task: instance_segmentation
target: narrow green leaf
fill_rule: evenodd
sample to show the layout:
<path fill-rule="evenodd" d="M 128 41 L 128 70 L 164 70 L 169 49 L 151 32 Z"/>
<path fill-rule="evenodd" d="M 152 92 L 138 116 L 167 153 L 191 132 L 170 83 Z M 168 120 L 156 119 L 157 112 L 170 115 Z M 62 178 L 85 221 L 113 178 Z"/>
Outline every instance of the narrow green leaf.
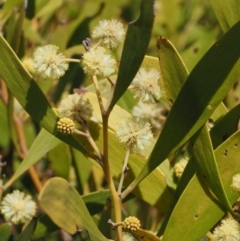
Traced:
<path fill-rule="evenodd" d="M 132 189 L 140 182 L 162 162 L 173 152 L 176 150 L 193 136 L 209 118 L 215 109 L 220 103 L 240 74 L 240 63 L 239 59 L 240 51 L 239 39 L 240 31 L 240 22 L 233 27 L 215 44 L 214 44 L 201 60 L 190 74 L 182 88 L 169 114 L 158 140 L 148 161 L 138 176 L 129 188 Z M 226 57 L 229 61 L 225 61 Z"/>
<path fill-rule="evenodd" d="M 31 239 L 36 228 L 37 223 L 37 219 L 35 216 L 29 223 L 19 236 L 17 240 L 18 241 L 24 241 L 31 240 Z"/>
<path fill-rule="evenodd" d="M 197 140 L 195 142 L 193 146 L 193 154 L 195 163 L 199 172 L 206 177 L 206 180 L 214 194 L 216 195 L 226 208 L 227 210 L 232 211 L 232 209 L 227 198 L 220 179 L 217 166 L 213 152 L 211 142 L 208 131 L 206 126 L 204 126 L 197 136 Z M 177 51 L 167 38 L 160 37 L 158 40 L 158 53 L 161 70 L 163 76 L 163 80 L 167 97 L 174 103 L 180 91 L 182 86 L 188 75 L 188 72 L 182 60 Z M 220 106 L 224 106 L 221 109 L 219 108 L 219 112 L 221 111 L 225 113 L 224 105 L 221 102 Z M 181 185 L 181 189 L 183 188 Z M 180 184 L 183 185 L 183 183 Z"/>
<path fill-rule="evenodd" d="M 71 155 L 70 153 L 69 146 L 62 142 L 60 142 L 57 146 L 48 152 L 48 159 L 51 163 L 51 168 L 56 176 L 61 177 L 67 180 L 69 179 L 70 170 L 71 162 Z M 55 138 L 55 140 L 59 142 L 60 141 Z"/>
<path fill-rule="evenodd" d="M 3 25 L 5 21 L 11 16 L 13 11 L 14 11 L 14 7 L 15 8 L 23 2 L 23 0 L 10 0 L 12 1 L 7 1 L 4 3 L 3 8 L 1 12 L 0 18 L 3 22 L 2 23 Z"/>
<path fill-rule="evenodd" d="M 171 42 L 167 39 L 163 37 L 159 37 L 158 40 L 157 45 L 159 61 L 162 77 L 166 94 L 167 98 L 173 103 L 176 99 L 183 84 L 187 78 L 188 76 L 188 71 L 183 61 L 175 48 Z"/>
<path fill-rule="evenodd" d="M 103 191 L 93 192 L 89 194 L 81 196 L 88 210 L 91 215 L 94 215 L 102 211 L 103 207 L 110 195 L 110 194 L 109 190 L 105 190 Z M 36 239 L 46 236 L 46 235 L 58 230 L 60 228 L 59 227 L 55 225 L 47 215 L 45 215 L 39 218 L 35 233 L 33 238 Z"/>
<path fill-rule="evenodd" d="M 61 178 L 53 178 L 46 183 L 39 196 L 40 204 L 43 209 L 59 227 L 63 229 L 72 234 L 76 233 L 77 228 L 86 228 L 90 234 L 91 240 L 102 241 L 107 241 L 108 239 L 103 236 L 96 226 L 94 222 L 87 209 L 83 200 L 76 190 L 63 179 Z"/>
<path fill-rule="evenodd" d="M 110 98 L 111 102 L 106 105 L 106 110 L 110 111 L 120 98 L 126 90 L 132 81 L 136 74 L 141 64 L 143 59 L 150 40 L 151 32 L 153 24 L 154 18 L 154 0 L 147 0 L 149 1 L 141 0 L 141 10 L 140 17 L 135 21 L 129 24 L 123 49 L 119 68 L 118 77 L 116 83 L 115 89 L 112 97 Z"/>
<path fill-rule="evenodd" d="M 217 1 L 219 0 L 210 0 L 211 3 L 213 7 L 214 11 L 221 26 L 224 32 L 228 31 L 232 26 L 240 20 L 240 5 L 239 0 Z"/>
<path fill-rule="evenodd" d="M 211 130 L 210 132 L 213 145 L 214 150 L 217 147 L 229 137 L 236 131 L 238 130 L 238 126 L 240 115 L 240 104 L 239 104 L 231 110 L 218 122 L 216 124 Z"/>
<path fill-rule="evenodd" d="M 188 240 L 195 241 L 199 241 L 223 216 L 225 212 L 222 208 L 222 206 L 213 194 L 211 193 L 203 179 L 197 175 L 194 175 L 175 206 L 163 236 L 163 241 L 184 241 Z M 230 187 L 233 175 L 240 172 L 239 160 L 240 152 L 240 131 L 235 133 L 214 151 L 215 156 L 218 164 L 220 176 L 224 181 L 223 185 L 231 204 L 232 204 L 239 198 L 239 194 Z M 193 205 L 186 205 L 186 203 L 190 203 Z M 182 222 L 178 222 L 180 218 Z"/>
<path fill-rule="evenodd" d="M 60 142 L 60 141 L 48 132 L 46 130 L 42 129 L 41 131 L 34 141 L 26 156 L 20 165 L 17 170 L 8 182 L 4 185 L 3 189 L 5 190 L 18 178 L 33 165 L 43 157 L 48 151 L 57 146 Z"/>
<path fill-rule="evenodd" d="M 225 192 L 221 179 L 219 175 L 218 167 L 216 161 L 213 151 L 212 145 L 209 132 L 206 125 L 204 125 L 202 129 L 196 134 L 196 138 L 197 138 L 193 145 L 193 159 L 197 169 L 212 191 L 219 200 L 226 210 L 227 210 L 232 213 L 233 213 L 233 211 Z"/>

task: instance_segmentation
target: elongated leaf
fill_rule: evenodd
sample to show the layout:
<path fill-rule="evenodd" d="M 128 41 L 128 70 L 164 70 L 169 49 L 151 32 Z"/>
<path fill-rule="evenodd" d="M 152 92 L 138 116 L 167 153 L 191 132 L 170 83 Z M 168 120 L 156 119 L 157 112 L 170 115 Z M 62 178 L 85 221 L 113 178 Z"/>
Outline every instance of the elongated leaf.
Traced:
<path fill-rule="evenodd" d="M 89 194 L 81 196 L 88 210 L 91 215 L 94 215 L 102 211 L 103 207 L 110 195 L 110 194 L 109 190 L 106 190 L 98 192 L 93 192 Z M 37 227 L 33 238 L 36 239 L 43 237 L 48 234 L 58 230 L 60 228 L 59 227 L 55 225 L 47 215 L 43 215 L 38 221 Z"/>
<path fill-rule="evenodd" d="M 67 180 L 68 180 L 70 172 L 71 162 L 71 156 L 69 148 L 66 144 L 61 142 L 60 144 L 53 149 L 48 152 L 48 159 L 51 163 L 51 168 L 56 176 L 64 178 Z"/>
<path fill-rule="evenodd" d="M 193 147 L 193 159 L 196 166 L 196 168 L 204 179 L 212 191 L 216 196 L 224 207 L 224 208 L 232 213 L 233 213 L 233 211 L 225 192 L 219 173 L 218 168 L 213 151 L 213 149 L 209 133 L 205 124 L 202 129 L 196 135 L 197 140 L 194 142 Z"/>
<path fill-rule="evenodd" d="M 41 131 L 34 141 L 27 155 L 22 162 L 17 170 L 11 178 L 4 186 L 4 190 L 6 189 L 18 178 L 33 165 L 43 157 L 48 151 L 57 146 L 60 142 L 60 141 L 48 132 L 46 130 L 42 129 Z"/>
<path fill-rule="evenodd" d="M 160 241 L 161 239 L 151 232 L 148 231 L 143 229 L 139 229 L 133 232 L 132 231 L 132 235 L 135 236 L 133 237 L 139 241 Z"/>
<path fill-rule="evenodd" d="M 194 175 L 178 201 L 178 202 L 173 211 L 163 236 L 163 241 L 184 241 L 188 240 L 195 241 L 199 241 L 219 220 L 225 213 L 221 205 L 214 195 L 211 193 L 203 179 L 196 175 Z M 219 167 L 220 176 L 224 183 L 223 183 L 227 196 L 232 204 L 237 200 L 239 196 L 237 192 L 233 191 L 231 187 L 232 176 L 239 172 L 240 172 L 239 162 L 240 148 L 240 131 L 235 133 L 214 151 L 215 156 Z M 186 213 L 186 203 L 192 203 L 188 207 Z M 179 220 L 180 217 L 184 217 L 180 223 Z M 190 224 L 191 228 L 188 228 Z"/>
<path fill-rule="evenodd" d="M 212 148 L 212 146 L 208 131 L 205 125 L 195 138 L 196 139 L 193 148 L 193 152 L 194 160 L 198 170 L 205 179 L 213 192 L 220 200 L 227 210 L 232 211 L 232 209 L 227 198 L 220 179 L 217 166 Z M 158 40 L 158 49 L 159 61 L 161 69 L 163 76 L 163 80 L 167 97 L 174 102 L 182 86 L 188 75 L 188 72 L 184 64 L 173 45 L 167 39 L 160 37 Z M 219 112 L 224 112 L 221 114 L 225 114 L 225 108 L 218 108 Z M 185 188 L 182 185 L 180 188 L 181 189 Z M 220 106 L 224 106 L 221 102 Z M 183 182 L 180 184 L 183 185 Z M 192 173 L 192 169 L 190 172 Z"/>
<path fill-rule="evenodd" d="M 96 226 L 86 207 L 84 202 L 81 197 L 73 187 L 67 183 L 68 182 L 61 178 L 53 178 L 46 183 L 39 196 L 40 204 L 44 210 L 58 226 L 62 228 L 68 232 L 72 234 L 76 233 L 77 228 L 86 228 L 90 234 L 91 240 L 102 241 L 107 241 L 108 239 L 103 236 Z"/>
<path fill-rule="evenodd" d="M 17 240 L 18 241 L 22 241 L 31 240 L 31 239 L 36 228 L 37 223 L 37 219 L 35 216 L 29 223 L 19 236 Z"/>
<path fill-rule="evenodd" d="M 172 153 L 192 137 L 201 127 L 211 115 L 215 109 L 220 103 L 236 80 L 240 73 L 240 60 L 239 62 L 240 49 L 239 40 L 237 36 L 240 35 L 240 22 L 230 29 L 216 44 L 214 44 L 211 48 L 196 66 L 187 79 L 178 96 L 171 110 L 158 140 L 148 161 L 143 169 L 129 189 L 131 190 Z M 224 59 L 228 59 L 227 63 Z"/>
<path fill-rule="evenodd" d="M 119 68 L 118 76 L 114 92 L 112 98 L 111 103 L 108 103 L 106 109 L 111 110 L 116 103 L 120 98 L 126 90 L 132 81 L 136 74 L 141 64 L 143 59 L 150 40 L 150 37 L 154 19 L 154 7 L 153 9 L 154 0 L 147 0 L 149 1 L 141 0 L 141 11 L 140 16 L 137 21 L 130 23 L 128 29 L 123 50 Z"/>
<path fill-rule="evenodd" d="M 238 0 L 219 1 L 217 0 L 210 0 L 218 20 L 222 28 L 225 32 L 229 30 L 234 24 L 240 20 L 240 5 Z"/>
<path fill-rule="evenodd" d="M 168 100 L 169 100 L 173 103 L 176 99 L 183 84 L 187 78 L 188 76 L 188 71 L 183 61 L 175 48 L 171 42 L 167 39 L 163 37 L 159 37 L 157 42 L 159 62 L 163 81 L 166 94 Z"/>
<path fill-rule="evenodd" d="M 238 105 L 227 113 L 211 130 L 210 132 L 214 150 L 217 147 L 223 142 L 236 131 L 237 131 L 238 128 L 238 124 L 240 116 L 240 104 L 238 104 Z"/>

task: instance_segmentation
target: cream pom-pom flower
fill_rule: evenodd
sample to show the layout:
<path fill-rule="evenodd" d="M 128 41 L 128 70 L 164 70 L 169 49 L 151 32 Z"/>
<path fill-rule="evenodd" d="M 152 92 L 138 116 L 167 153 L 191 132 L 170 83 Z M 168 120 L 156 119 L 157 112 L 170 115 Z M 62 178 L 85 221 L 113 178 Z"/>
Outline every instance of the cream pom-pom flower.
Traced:
<path fill-rule="evenodd" d="M 82 125 L 84 125 L 88 122 L 92 115 L 93 111 L 92 106 L 88 98 L 87 99 L 84 95 L 80 95 L 76 93 L 75 94 L 69 95 L 64 99 L 60 102 L 60 104 L 58 108 L 58 113 L 60 118 L 65 118 L 63 117 L 69 118 L 78 123 Z"/>
<path fill-rule="evenodd" d="M 221 225 L 215 229 L 213 233 L 214 239 L 214 241 L 239 241 L 240 239 L 240 233 L 239 226 L 238 222 L 233 219 L 228 218 L 226 219 L 221 221 Z"/>
<path fill-rule="evenodd" d="M 83 68 L 84 72 L 89 74 L 90 75 L 97 75 L 110 76 L 115 70 L 116 62 L 110 55 L 106 53 L 106 50 L 102 47 L 99 46 L 99 47 L 92 49 L 91 49 L 83 55 L 83 62 L 82 60 Z"/>
<path fill-rule="evenodd" d="M 235 190 L 239 192 L 240 192 L 240 174 L 239 173 L 235 175 L 234 175 L 232 179 L 231 187 Z"/>
<path fill-rule="evenodd" d="M 94 28 L 92 36 L 93 38 L 100 39 L 101 43 L 107 47 L 107 48 L 111 48 L 113 49 L 117 47 L 119 43 L 120 43 L 124 40 L 125 34 L 125 30 L 122 23 L 115 19 L 111 20 L 101 20 L 98 25 Z"/>
<path fill-rule="evenodd" d="M 185 158 L 181 158 L 181 160 L 177 163 L 174 165 L 174 172 L 176 176 L 176 177 L 181 178 L 182 175 L 188 162 L 188 158 L 184 157 Z"/>
<path fill-rule="evenodd" d="M 140 102 L 133 108 L 132 112 L 133 116 L 134 116 L 138 119 L 137 120 L 141 119 L 146 121 L 150 123 L 154 128 L 159 129 L 162 127 L 161 119 L 160 119 L 163 108 L 157 103 L 144 103 Z"/>
<path fill-rule="evenodd" d="M 7 194 L 3 200 L 0 207 L 1 212 L 4 216 L 4 219 L 13 223 L 16 224 L 24 223 L 28 221 L 35 215 L 36 211 L 36 204 L 32 199 L 31 195 L 26 195 L 18 190 L 14 190 L 12 194 Z"/>
<path fill-rule="evenodd" d="M 128 118 L 119 123 L 119 124 L 116 129 L 116 136 L 121 144 L 123 145 L 132 152 L 135 153 L 141 153 L 147 146 L 151 144 L 151 141 L 153 137 L 150 124 L 142 121 L 138 121 L 134 118 Z"/>
<path fill-rule="evenodd" d="M 148 72 L 145 68 L 140 68 L 140 69 L 133 80 L 130 86 L 129 87 L 130 91 L 134 94 L 134 98 L 138 99 L 141 101 L 145 103 L 153 103 L 161 97 L 161 93 L 158 81 L 160 78 L 160 72 L 152 67 Z"/>
<path fill-rule="evenodd" d="M 62 53 L 58 53 L 58 47 L 54 45 L 47 45 L 42 47 L 38 47 L 35 51 L 33 57 L 33 67 L 38 74 L 44 78 L 57 79 L 58 79 L 65 74 L 65 72 L 68 68 L 68 64 L 65 57 Z"/>

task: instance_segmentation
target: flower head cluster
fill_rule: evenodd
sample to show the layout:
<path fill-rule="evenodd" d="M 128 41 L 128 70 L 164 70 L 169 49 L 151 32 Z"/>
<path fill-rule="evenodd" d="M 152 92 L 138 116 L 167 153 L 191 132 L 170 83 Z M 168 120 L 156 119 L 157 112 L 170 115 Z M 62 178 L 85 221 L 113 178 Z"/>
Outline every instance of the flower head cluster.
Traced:
<path fill-rule="evenodd" d="M 88 52 L 84 53 L 82 62 L 84 71 L 90 75 L 99 75 L 108 76 L 112 74 L 115 70 L 116 61 L 108 54 L 107 54 L 105 49 L 104 48 L 99 46 L 100 47 L 98 47 L 94 49 L 90 49 Z"/>
<path fill-rule="evenodd" d="M 35 52 L 34 51 L 33 62 L 33 67 L 37 73 L 43 77 L 44 78 L 57 79 L 64 75 L 65 72 L 68 68 L 68 64 L 65 59 L 66 59 L 64 55 L 62 53 L 58 53 L 58 47 L 54 45 L 45 45 L 47 46 L 37 48 Z"/>
<path fill-rule="evenodd" d="M 186 158 L 182 158 L 179 162 L 174 165 L 174 172 L 176 176 L 176 177 L 180 178 L 181 177 L 188 162 L 188 159 Z"/>
<path fill-rule="evenodd" d="M 92 106 L 89 100 L 85 96 L 74 93 L 76 94 L 68 95 L 67 99 L 62 100 L 58 108 L 59 117 L 61 118 L 65 117 L 77 122 L 78 123 L 82 125 L 86 124 L 91 117 L 93 111 Z"/>
<path fill-rule="evenodd" d="M 36 204 L 32 199 L 30 195 L 26 195 L 18 190 L 14 190 L 13 193 L 6 195 L 1 204 L 0 208 L 1 212 L 4 216 L 5 220 L 13 223 L 16 224 L 24 223 L 28 221 L 35 215 L 36 211 Z"/>
<path fill-rule="evenodd" d="M 140 69 L 133 80 L 129 88 L 131 92 L 135 93 L 134 94 L 134 98 L 138 99 L 143 102 L 146 103 L 155 103 L 155 100 L 157 100 L 161 97 L 160 88 L 158 82 L 159 78 L 160 80 L 160 75 L 159 71 L 153 68 L 152 68 L 148 71 L 144 68 L 140 68 Z"/>
<path fill-rule="evenodd" d="M 240 174 L 237 174 L 233 176 L 231 186 L 233 189 L 239 192 L 240 192 Z"/>
<path fill-rule="evenodd" d="M 141 224 L 140 225 L 140 220 L 137 218 L 133 216 L 130 216 L 126 218 L 123 223 L 123 228 L 130 231 L 135 231 L 140 228 Z"/>
<path fill-rule="evenodd" d="M 228 218 L 226 219 L 221 221 L 221 225 L 215 229 L 213 233 L 214 239 L 216 241 L 239 241 L 240 239 L 240 233 L 239 226 L 238 222 L 233 219 Z"/>
<path fill-rule="evenodd" d="M 160 120 L 162 109 L 162 108 L 159 104 L 155 103 L 151 103 L 147 104 L 140 102 L 133 108 L 132 114 L 137 118 L 137 120 L 141 119 L 147 121 L 145 122 L 149 122 L 154 128 L 159 129 L 162 127 Z"/>
<path fill-rule="evenodd" d="M 109 48 L 116 48 L 120 42 L 122 42 L 125 36 L 125 30 L 123 27 L 122 23 L 115 19 L 111 20 L 101 20 L 98 25 L 94 28 L 92 36 L 93 38 L 100 39 L 102 44 L 106 45 L 108 49 Z"/>
<path fill-rule="evenodd" d="M 138 123 L 135 119 L 129 118 L 128 118 L 124 120 L 117 126 L 116 131 L 116 135 L 120 143 L 122 144 L 128 149 L 132 152 L 136 153 L 140 153 L 150 144 L 153 137 L 150 124 L 142 121 L 138 121 Z"/>
<path fill-rule="evenodd" d="M 64 134 L 69 135 L 67 134 L 72 134 L 74 130 L 75 126 L 74 122 L 70 119 L 65 117 L 63 118 L 61 118 L 57 123 L 57 127 L 58 131 Z"/>

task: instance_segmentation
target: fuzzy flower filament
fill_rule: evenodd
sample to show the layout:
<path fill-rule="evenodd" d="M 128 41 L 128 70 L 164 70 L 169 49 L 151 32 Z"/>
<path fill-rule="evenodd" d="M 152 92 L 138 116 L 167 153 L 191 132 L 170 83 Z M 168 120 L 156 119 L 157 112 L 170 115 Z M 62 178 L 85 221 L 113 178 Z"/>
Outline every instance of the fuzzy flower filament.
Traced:
<path fill-rule="evenodd" d="M 106 53 L 106 50 L 102 47 L 98 47 L 94 49 L 91 49 L 83 55 L 83 62 L 82 60 L 83 68 L 84 72 L 87 73 L 92 76 L 95 75 L 97 75 L 110 76 L 113 72 L 114 74 L 116 62 L 110 55 Z"/>
<path fill-rule="evenodd" d="M 234 175 L 232 179 L 231 187 L 238 192 L 240 192 L 240 174 L 239 173 L 235 175 Z"/>
<path fill-rule="evenodd" d="M 146 103 L 139 102 L 133 109 L 132 113 L 137 119 L 137 120 L 141 119 L 145 121 L 150 123 L 153 127 L 157 129 L 161 129 L 162 125 L 161 120 L 161 113 L 163 109 L 158 103 L 150 103 L 146 104 Z"/>
<path fill-rule="evenodd" d="M 92 36 L 93 38 L 98 39 L 100 40 L 101 44 L 105 45 L 108 49 L 109 48 L 113 49 L 117 47 L 119 43 L 123 42 L 125 35 L 125 29 L 123 28 L 123 24 L 118 21 L 119 20 L 114 19 L 112 20 L 101 20 L 98 25 L 94 28 Z"/>
<path fill-rule="evenodd" d="M 4 219 L 13 223 L 16 224 L 24 223 L 28 221 L 35 215 L 36 211 L 36 204 L 32 199 L 30 195 L 26 195 L 18 190 L 14 190 L 13 193 L 6 195 L 1 204 L 0 208 L 1 212 L 4 216 Z"/>
<path fill-rule="evenodd" d="M 158 80 L 160 79 L 160 75 L 159 71 L 153 68 L 152 68 L 148 71 L 144 68 L 140 68 L 140 69 L 133 80 L 130 86 L 129 87 L 130 91 L 134 94 L 134 98 L 139 100 L 144 103 L 153 103 L 161 97 L 160 86 L 159 88 Z"/>
<path fill-rule="evenodd" d="M 93 111 L 92 106 L 89 100 L 84 96 L 76 93 L 71 95 L 70 96 L 69 94 L 67 98 L 62 100 L 58 108 L 58 113 L 60 118 L 64 118 L 65 117 L 77 122 L 81 125 L 86 125 L 87 121 L 88 122 L 92 115 Z"/>
<path fill-rule="evenodd" d="M 38 74 L 44 78 L 57 79 L 64 75 L 66 70 L 68 69 L 68 65 L 67 60 L 63 54 L 62 53 L 58 53 L 58 47 L 54 45 L 47 45 L 42 47 L 38 47 L 34 53 L 33 58 L 33 67 Z"/>
<path fill-rule="evenodd" d="M 136 119 L 128 118 L 120 123 L 117 127 L 116 130 L 116 135 L 120 143 L 122 144 L 133 153 L 140 153 L 150 144 L 153 137 L 150 124 L 142 121 L 137 122 Z"/>
<path fill-rule="evenodd" d="M 240 231 L 238 222 L 233 219 L 228 218 L 226 219 L 221 221 L 221 225 L 214 230 L 213 234 L 214 238 L 214 241 L 239 241 L 240 239 Z"/>
<path fill-rule="evenodd" d="M 179 162 L 174 165 L 174 172 L 176 176 L 176 177 L 180 179 L 183 173 L 188 162 L 188 159 L 186 158 L 182 158 Z"/>

